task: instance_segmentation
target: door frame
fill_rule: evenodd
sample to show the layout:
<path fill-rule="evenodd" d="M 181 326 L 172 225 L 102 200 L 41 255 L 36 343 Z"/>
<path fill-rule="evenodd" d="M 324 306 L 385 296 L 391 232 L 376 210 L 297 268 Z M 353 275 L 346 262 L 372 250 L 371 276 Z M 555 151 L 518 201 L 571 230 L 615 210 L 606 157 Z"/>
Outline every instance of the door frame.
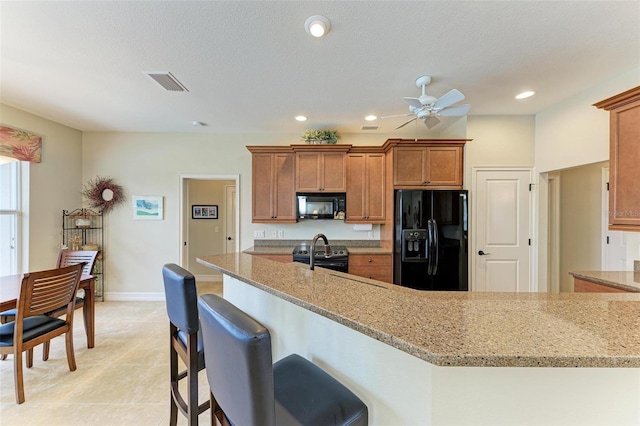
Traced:
<path fill-rule="evenodd" d="M 240 231 L 240 220 L 239 216 L 240 212 L 239 203 L 240 174 L 179 174 L 180 205 L 179 214 L 179 238 L 178 242 L 180 257 L 180 264 L 183 268 L 188 262 L 189 252 L 189 245 L 184 243 L 189 234 L 189 222 L 190 216 L 189 195 L 186 189 L 188 180 L 229 181 L 235 181 L 236 190 L 235 221 L 235 231 L 236 235 L 235 246 L 235 252 L 239 251 Z"/>
<path fill-rule="evenodd" d="M 477 194 L 473 190 L 476 184 L 478 172 L 493 171 L 499 172 L 504 171 L 528 171 L 531 188 L 529 192 L 529 231 L 531 242 L 529 253 L 529 261 L 530 267 L 529 272 L 530 288 L 531 292 L 536 292 L 540 291 L 537 279 L 537 252 L 538 242 L 536 236 L 536 228 L 537 216 L 535 207 L 536 205 L 536 186 L 534 178 L 536 175 L 534 167 L 502 167 L 480 166 L 471 166 L 470 198 L 469 202 L 471 206 L 470 211 L 470 215 L 469 270 L 469 291 L 475 291 L 477 285 L 476 280 L 477 256 L 475 255 L 478 251 L 477 242 L 477 205 L 475 198 Z"/>

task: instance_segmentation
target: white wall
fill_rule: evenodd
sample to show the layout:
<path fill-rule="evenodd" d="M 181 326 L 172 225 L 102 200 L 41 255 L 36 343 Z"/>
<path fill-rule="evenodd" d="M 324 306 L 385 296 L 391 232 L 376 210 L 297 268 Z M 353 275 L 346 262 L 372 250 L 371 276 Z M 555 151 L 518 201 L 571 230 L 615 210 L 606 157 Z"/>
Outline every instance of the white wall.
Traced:
<path fill-rule="evenodd" d="M 42 136 L 42 163 L 28 163 L 29 174 L 28 178 L 29 192 L 29 199 L 22 201 L 26 213 L 22 218 L 23 222 L 28 224 L 29 234 L 23 235 L 29 247 L 28 258 L 22 258 L 22 271 L 49 269 L 55 267 L 58 253 L 62 240 L 62 209 L 70 210 L 81 207 L 82 199 L 81 193 L 83 185 L 81 170 L 82 156 L 82 135 L 79 131 L 8 106 L 0 103 L 0 121 L 5 125 L 28 131 Z"/>
<path fill-rule="evenodd" d="M 609 160 L 609 111 L 594 108 L 593 104 L 640 85 L 640 68 L 637 68 L 570 98 L 565 101 L 537 114 L 535 125 L 535 160 L 536 168 L 540 173 Z"/>

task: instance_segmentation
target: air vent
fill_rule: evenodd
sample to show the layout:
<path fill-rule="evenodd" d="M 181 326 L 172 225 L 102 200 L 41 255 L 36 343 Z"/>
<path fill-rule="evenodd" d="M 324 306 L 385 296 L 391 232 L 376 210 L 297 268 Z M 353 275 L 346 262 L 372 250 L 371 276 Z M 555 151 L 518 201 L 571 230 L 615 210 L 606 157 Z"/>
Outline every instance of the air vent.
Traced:
<path fill-rule="evenodd" d="M 188 91 L 188 89 L 180 82 L 169 72 L 148 72 L 147 74 L 159 84 L 168 91 Z"/>
<path fill-rule="evenodd" d="M 361 130 L 365 131 L 369 131 L 378 130 L 379 126 L 377 125 L 363 125 L 361 128 Z"/>

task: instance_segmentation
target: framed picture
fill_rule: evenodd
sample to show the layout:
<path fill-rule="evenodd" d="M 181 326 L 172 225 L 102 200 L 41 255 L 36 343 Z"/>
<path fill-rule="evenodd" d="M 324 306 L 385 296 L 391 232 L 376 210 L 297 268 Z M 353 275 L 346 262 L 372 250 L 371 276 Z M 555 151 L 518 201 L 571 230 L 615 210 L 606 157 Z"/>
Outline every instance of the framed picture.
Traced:
<path fill-rule="evenodd" d="M 133 206 L 134 220 L 163 220 L 163 196 L 132 196 Z"/>
<path fill-rule="evenodd" d="M 218 205 L 192 205 L 192 219 L 218 219 Z"/>

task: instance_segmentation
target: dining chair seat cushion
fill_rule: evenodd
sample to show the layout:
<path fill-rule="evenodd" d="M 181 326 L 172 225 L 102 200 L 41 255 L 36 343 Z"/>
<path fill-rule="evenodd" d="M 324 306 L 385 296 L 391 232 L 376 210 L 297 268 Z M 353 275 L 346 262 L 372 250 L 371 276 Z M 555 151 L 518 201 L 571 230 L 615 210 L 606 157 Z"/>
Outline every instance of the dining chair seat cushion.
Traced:
<path fill-rule="evenodd" d="M 66 324 L 66 321 L 58 318 L 45 315 L 36 315 L 24 319 L 23 341 L 27 341 L 49 332 L 57 328 L 62 327 Z M 15 325 L 13 321 L 0 326 L 0 346 L 12 346 L 13 344 Z"/>
<path fill-rule="evenodd" d="M 64 313 L 66 310 L 66 306 L 64 309 L 60 309 L 53 311 L 47 312 L 46 315 L 52 315 L 60 313 Z M 76 297 L 75 304 L 76 306 L 84 302 L 84 298 L 82 297 Z"/>
<path fill-rule="evenodd" d="M 1 312 L 0 311 L 0 316 L 13 317 L 15 317 L 17 313 L 16 309 L 14 308 Z"/>
<path fill-rule="evenodd" d="M 273 365 L 275 405 L 276 413 L 276 424 L 281 425 L 287 424 L 322 425 L 334 424 L 358 426 L 368 424 L 368 410 L 365 404 L 345 386 L 312 362 L 296 354 L 292 354 L 280 360 Z"/>

